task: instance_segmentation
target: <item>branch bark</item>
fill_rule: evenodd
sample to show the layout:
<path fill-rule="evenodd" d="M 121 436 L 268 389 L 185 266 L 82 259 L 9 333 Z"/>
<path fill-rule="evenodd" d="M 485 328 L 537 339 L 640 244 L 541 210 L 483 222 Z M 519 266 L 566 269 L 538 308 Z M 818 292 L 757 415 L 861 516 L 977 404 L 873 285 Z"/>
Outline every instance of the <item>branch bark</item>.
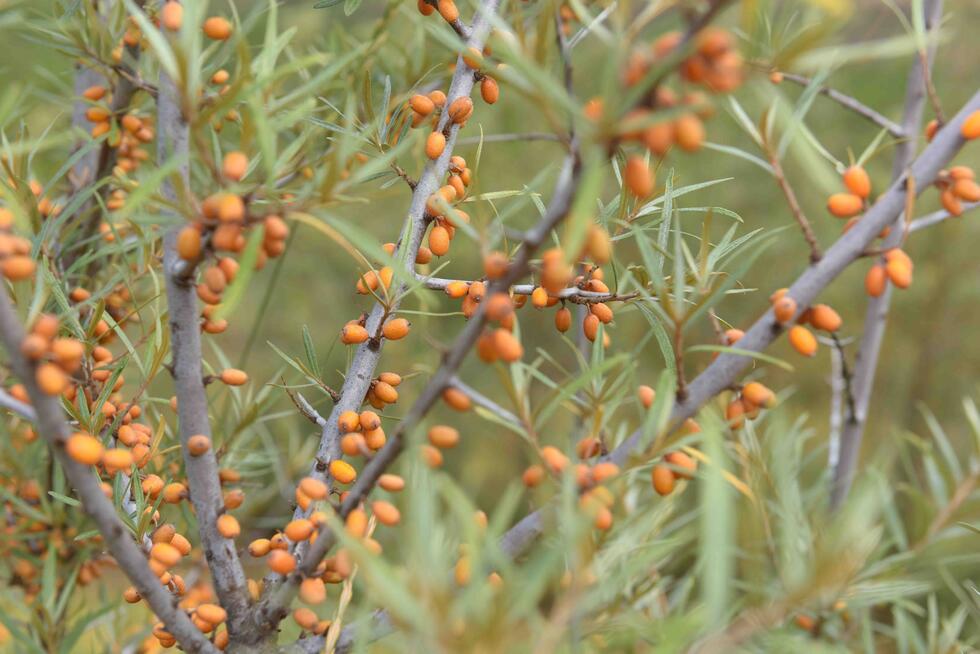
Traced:
<path fill-rule="evenodd" d="M 199 456 L 191 456 L 187 448 L 187 440 L 198 433 L 211 437 L 207 398 L 202 375 L 201 331 L 197 296 L 192 280 L 176 273 L 180 260 L 176 245 L 179 224 L 165 235 L 163 264 L 168 305 L 168 325 L 171 334 L 172 366 L 178 408 L 180 440 L 190 493 L 190 498 L 195 510 L 201 542 L 219 600 L 228 613 L 228 629 L 230 638 L 236 640 L 247 618 L 250 601 L 246 579 L 233 540 L 224 538 L 217 530 L 216 520 L 224 510 L 223 500 L 214 448 Z M 158 161 L 161 166 L 174 157 L 184 158 L 178 173 L 185 187 L 189 184 L 189 163 L 187 159 L 189 128 L 181 109 L 180 93 L 174 81 L 161 71 L 159 83 L 158 110 Z M 178 195 L 169 177 L 162 185 L 162 195 L 171 202 L 177 202 Z"/>
<path fill-rule="evenodd" d="M 820 86 L 819 92 L 851 111 L 867 119 L 887 131 L 896 138 L 903 139 L 911 136 L 906 126 L 900 126 L 883 115 L 852 97 L 827 86 Z M 814 80 L 802 75 L 784 72 L 779 72 L 784 79 L 803 86 L 810 86 Z"/>
<path fill-rule="evenodd" d="M 831 505 L 836 508 L 842 504 L 849 491 L 855 472 L 872 392 L 877 362 L 884 336 L 892 290 L 890 283 L 880 297 L 869 299 L 865 316 L 864 328 L 857 356 L 853 380 L 855 412 L 845 423 L 840 442 L 840 456 L 834 472 Z M 903 125 L 907 138 L 897 144 L 892 174 L 894 179 L 900 178 L 905 172 L 915 153 L 924 106 L 927 96 L 926 81 L 935 53 L 934 42 L 924 58 L 917 56 L 913 61 L 907 84 Z M 928 31 L 937 28 L 942 20 L 943 0 L 926 0 L 923 9 Z M 898 246 L 903 238 L 903 229 L 893 229 L 885 241 L 885 249 Z M 948 128 L 944 127 L 940 132 L 945 132 L 948 140 Z M 916 183 L 925 181 L 917 178 Z"/>
<path fill-rule="evenodd" d="M 58 397 L 48 396 L 40 391 L 35 380 L 35 368 L 20 354 L 20 345 L 26 335 L 6 292 L 0 292 L 0 339 L 7 351 L 11 367 L 26 388 L 37 416 L 36 430 L 48 443 L 87 514 L 92 518 L 103 537 L 107 547 L 119 566 L 164 625 L 186 651 L 196 653 L 217 654 L 217 650 L 193 624 L 187 615 L 177 607 L 177 598 L 170 593 L 150 569 L 146 557 L 118 516 L 112 503 L 103 493 L 100 483 L 90 467 L 75 462 L 65 453 L 64 444 L 71 433 Z"/>

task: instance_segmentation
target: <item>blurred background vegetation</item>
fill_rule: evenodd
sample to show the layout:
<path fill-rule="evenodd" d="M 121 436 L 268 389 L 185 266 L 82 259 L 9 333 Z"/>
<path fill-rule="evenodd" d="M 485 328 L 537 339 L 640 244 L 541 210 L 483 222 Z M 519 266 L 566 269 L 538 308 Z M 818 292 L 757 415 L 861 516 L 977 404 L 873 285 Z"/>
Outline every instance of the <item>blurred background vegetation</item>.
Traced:
<path fill-rule="evenodd" d="M 268 343 L 295 357 L 303 356 L 302 326 L 311 332 L 327 383 L 339 387 L 349 354 L 337 341 L 342 324 L 370 306 L 370 299 L 354 294 L 355 265 L 337 245 L 309 227 L 295 224 L 287 253 L 258 276 L 225 335 L 205 342 L 207 360 L 226 360 L 250 371 L 254 389 L 213 401 L 217 430 L 227 436 L 241 430 L 231 455 L 240 468 L 255 473 L 245 483 L 258 512 L 253 529 L 282 525 L 293 481 L 307 469 L 318 431 L 294 411 L 281 389 L 259 385 L 299 380 Z M 980 322 L 980 263 L 971 245 L 980 238 L 979 217 L 967 215 L 912 235 L 907 250 L 915 262 L 915 284 L 894 297 L 865 439 L 866 458 L 918 436 L 913 452 L 932 450 L 928 412 L 937 417 L 956 453 L 974 452 L 976 436 L 963 410 L 963 398 L 977 397 L 980 339 L 972 338 Z M 811 76 L 826 71 L 828 84 L 899 121 L 912 51 L 892 8 L 886 2 L 829 0 L 822 2 L 746 2 L 723 14 L 721 22 L 749 41 L 770 41 L 760 48 L 746 44 L 747 56 L 763 58 L 780 47 L 780 38 L 808 24 L 821 25 L 812 42 L 786 69 Z M 371 36 L 384 19 L 386 35 L 365 64 L 323 90 L 322 99 L 342 106 L 350 90 L 369 86 L 376 101 L 390 76 L 394 94 L 409 94 L 406 84 L 448 80 L 447 51 L 422 25 L 412 2 L 366 1 L 349 17 L 341 6 L 314 10 L 311 0 L 279 2 L 279 24 L 294 30 L 291 53 L 324 52 L 331 59 Z M 48 44 L 34 26 L 62 15 L 66 2 L 0 0 L 0 100 L 9 138 L 20 120 L 36 136 L 53 125 L 63 130 L 69 123 L 73 61 Z M 671 153 L 657 181 L 659 186 L 673 167 L 677 185 L 726 179 L 680 201 L 682 205 L 727 207 L 744 221 L 738 232 L 792 225 L 792 216 L 771 176 L 741 158 L 707 150 L 694 155 Z M 764 382 L 780 391 L 782 407 L 759 433 L 763 449 L 772 433 L 792 434 L 805 450 L 800 476 L 813 489 L 826 458 L 829 406 L 830 348 L 822 347 L 815 360 L 801 360 L 783 339 L 767 352 L 793 364 L 793 372 L 765 365 Z M 438 406 L 432 419 L 451 421 L 464 436 L 461 446 L 448 453 L 446 469 L 479 507 L 491 512 L 532 458 L 514 434 L 474 414 L 458 415 Z M 948 115 L 976 91 L 979 17 L 975 0 L 950 0 L 933 76 Z M 530 189 L 548 196 L 552 175 L 540 177 L 562 154 L 554 141 L 519 141 L 483 144 L 476 176 L 477 192 Z M 717 309 L 723 321 L 744 328 L 768 307 L 767 295 L 793 278 L 806 266 L 807 249 L 793 226 L 764 253 L 741 282 L 753 292 L 730 296 Z M 464 320 L 456 313 L 448 317 L 413 314 L 413 336 L 386 346 L 380 370 L 419 374 L 402 385 L 393 418 L 410 403 Z M 800 146 L 792 148 L 785 170 L 824 247 L 838 237 L 842 224 L 824 210 L 825 197 L 839 189 L 838 177 L 827 160 Z M 876 127 L 824 97 L 816 98 L 805 122 L 830 154 L 843 163 L 860 154 L 879 135 Z M 406 186 L 362 183 L 362 199 L 330 210 L 388 242 L 397 238 L 410 194 Z M 502 99 L 493 109 L 480 106 L 463 137 L 551 131 L 539 104 L 502 85 Z M 862 285 L 867 264 L 858 262 L 820 297 L 842 313 L 848 361 L 852 366 L 867 300 Z M 575 50 L 575 92 L 581 101 L 601 92 L 610 68 L 602 38 L 588 38 Z M 551 313 L 525 308 L 519 314 L 526 352 L 544 348 L 564 366 L 575 368 L 575 352 L 553 332 Z M 778 93 L 790 108 L 803 90 L 787 82 L 775 88 L 760 70 L 735 95 L 755 119 Z M 716 116 L 708 123 L 708 140 L 752 151 L 753 145 L 719 99 Z M 613 353 L 648 338 L 649 325 L 637 311 L 621 310 L 611 331 Z M 441 276 L 472 277 L 479 266 L 481 242 L 463 237 L 457 240 Z M 509 409 L 499 371 L 471 360 L 459 376 Z M 665 365 L 655 340 L 648 339 L 630 371 L 633 384 L 656 384 Z M 877 193 L 888 185 L 893 155 L 887 137 L 867 163 Z M 525 193 L 495 203 L 514 225 L 528 226 L 537 214 Z M 260 16 L 251 24 L 250 41 L 257 50 L 262 42 L 264 2 L 241 0 L 232 3 L 241 16 Z M 404 308 L 432 313 L 458 311 L 440 292 L 410 298 Z M 63 163 L 64 150 L 57 147 L 34 156 L 31 175 L 44 180 Z M 921 483 L 919 459 L 914 455 L 888 477 L 892 487 Z M 413 131 L 414 147 L 399 163 L 413 176 L 422 169 L 422 137 Z M 558 441 L 575 430 L 573 415 L 554 420 L 548 437 Z M 487 230 L 494 213 L 488 202 L 473 208 L 477 231 Z M 687 336 L 690 344 L 712 342 L 711 326 L 706 319 Z M 687 375 L 693 377 L 709 363 L 709 353 L 688 356 Z M 966 149 L 955 162 L 980 168 L 980 150 Z M 936 193 L 925 193 L 916 209 L 919 214 L 938 208 Z M 479 146 L 471 141 L 455 151 L 474 162 Z M 732 219 L 716 215 L 712 232 L 720 237 Z M 151 390 L 162 404 L 171 393 L 163 380 Z M 624 430 L 635 427 L 639 412 L 623 412 Z M 694 532 L 679 531 L 671 546 L 692 542 Z M 329 412 L 329 399 L 307 392 L 325 415 Z M 629 21 L 626 8 L 610 17 L 613 25 Z M 262 420 L 242 426 L 257 405 Z M 211 11 L 229 13 L 224 2 L 210 2 Z M 818 507 L 824 499 L 811 493 L 804 502 Z M 974 516 L 978 507 L 975 499 L 963 509 Z M 796 644 L 774 645 L 769 651 L 787 651 Z M 399 538 L 381 539 L 396 552 Z M 636 260 L 632 253 L 618 253 L 622 261 Z M 759 528 L 747 519 L 738 529 Z M 614 190 L 611 174 L 604 198 Z M 530 494 L 520 505 L 534 507 Z M 743 561 L 746 571 L 759 562 Z M 963 559 L 976 572 L 976 560 Z M 700 218 L 690 231 L 700 233 Z"/>

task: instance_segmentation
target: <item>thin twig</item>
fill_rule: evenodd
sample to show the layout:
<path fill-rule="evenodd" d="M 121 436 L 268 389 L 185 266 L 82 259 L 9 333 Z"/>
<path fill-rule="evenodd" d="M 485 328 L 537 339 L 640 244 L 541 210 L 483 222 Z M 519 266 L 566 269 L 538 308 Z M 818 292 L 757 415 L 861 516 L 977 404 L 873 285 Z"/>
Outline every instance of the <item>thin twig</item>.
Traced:
<path fill-rule="evenodd" d="M 784 173 L 777 150 L 766 143 L 764 146 L 767 152 L 769 160 L 773 170 L 773 175 L 786 199 L 792 214 L 797 222 L 810 249 L 810 260 L 812 264 L 819 261 L 822 255 L 815 234 L 798 201 L 795 194 Z"/>
<path fill-rule="evenodd" d="M 553 294 L 556 298 L 579 304 L 587 304 L 615 302 L 624 302 L 636 299 L 640 296 L 639 292 L 633 292 L 622 294 L 589 291 L 573 285 Z M 453 282 L 463 281 L 468 284 L 473 282 L 466 280 L 458 280 L 426 276 L 415 273 L 416 279 L 424 284 L 426 288 L 433 290 L 444 290 Z M 516 284 L 508 290 L 515 295 L 531 295 L 537 286 L 530 284 Z"/>
<path fill-rule="evenodd" d="M 461 138 L 457 141 L 457 145 L 461 146 L 476 145 L 480 143 L 489 143 L 539 141 L 545 141 L 564 142 L 564 139 L 558 135 L 552 133 L 538 132 L 531 132 L 529 133 L 511 133 L 495 134 Z"/>
<path fill-rule="evenodd" d="M 833 100 L 842 106 L 874 123 L 896 138 L 903 139 L 908 135 L 906 129 L 852 97 L 827 86 L 821 86 L 818 92 Z M 779 71 L 783 79 L 793 82 L 802 86 L 809 86 L 814 83 L 812 79 L 801 75 Z"/>
<path fill-rule="evenodd" d="M 33 407 L 15 398 L 4 390 L 0 390 L 0 407 L 9 410 L 30 422 L 37 422 L 37 415 Z"/>
<path fill-rule="evenodd" d="M 949 219 L 959 218 L 964 214 L 980 207 L 980 202 L 964 203 L 962 213 L 958 216 L 954 216 L 945 210 L 939 210 L 910 221 L 908 228 L 908 232 L 912 233 L 945 221 Z"/>

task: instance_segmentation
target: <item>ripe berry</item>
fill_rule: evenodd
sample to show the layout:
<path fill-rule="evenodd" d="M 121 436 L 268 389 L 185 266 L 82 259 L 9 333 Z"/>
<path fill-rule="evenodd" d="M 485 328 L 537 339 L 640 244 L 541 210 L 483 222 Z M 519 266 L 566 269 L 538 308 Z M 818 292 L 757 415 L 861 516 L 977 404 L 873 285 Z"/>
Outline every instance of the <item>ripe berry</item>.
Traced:
<path fill-rule="evenodd" d="M 863 209 L 863 199 L 858 195 L 851 193 L 839 193 L 831 195 L 828 200 L 827 207 L 830 213 L 835 216 L 841 218 L 849 218 L 860 213 Z"/>
<path fill-rule="evenodd" d="M 339 483 L 344 484 L 349 484 L 355 480 L 357 474 L 355 469 L 348 462 L 338 459 L 336 459 L 330 462 L 329 471 L 332 478 Z"/>
<path fill-rule="evenodd" d="M 427 138 L 425 148 L 425 152 L 427 157 L 432 160 L 438 159 L 445 149 L 446 143 L 445 137 L 441 132 L 433 131 Z"/>
<path fill-rule="evenodd" d="M 188 451 L 193 457 L 201 456 L 209 450 L 211 446 L 211 440 L 205 435 L 198 434 L 190 437 L 187 442 Z"/>
<path fill-rule="evenodd" d="M 645 198 L 649 196 L 653 193 L 655 181 L 653 174 L 645 160 L 641 157 L 634 155 L 629 158 L 626 165 L 623 176 L 625 186 L 632 194 L 638 198 Z"/>
<path fill-rule="evenodd" d="M 217 530 L 222 537 L 229 539 L 233 539 L 240 535 L 241 530 L 239 522 L 235 517 L 229 514 L 223 514 L 217 518 L 216 525 Z"/>
<path fill-rule="evenodd" d="M 88 434 L 79 432 L 72 435 L 65 441 L 65 452 L 75 461 L 84 465 L 97 465 L 101 460 L 104 452 L 104 448 L 101 442 L 96 438 Z"/>
<path fill-rule="evenodd" d="M 223 160 L 222 168 L 222 172 L 225 177 L 234 181 L 239 181 L 245 176 L 248 166 L 248 159 L 246 155 L 239 151 L 233 151 L 226 154 Z"/>
<path fill-rule="evenodd" d="M 773 308 L 776 319 L 781 323 L 785 323 L 791 320 L 796 313 L 797 308 L 797 304 L 794 299 L 788 296 L 784 295 L 775 302 Z"/>
<path fill-rule="evenodd" d="M 829 306 L 825 304 L 817 304 L 810 308 L 809 322 L 814 328 L 830 332 L 834 332 L 838 330 L 842 324 L 842 320 L 839 314 Z"/>
<path fill-rule="evenodd" d="M 887 275 L 884 266 L 875 263 L 869 270 L 865 278 L 865 289 L 869 296 L 874 297 L 880 297 L 884 292 L 886 287 Z"/>
<path fill-rule="evenodd" d="M 221 381 L 227 385 L 234 386 L 241 386 L 248 382 L 248 374 L 241 370 L 232 368 L 224 369 L 220 374 Z"/>
<path fill-rule="evenodd" d="M 810 357 L 814 356 L 817 350 L 818 344 L 814 335 L 805 327 L 801 325 L 795 325 L 789 331 L 789 340 L 794 349 L 802 355 Z"/>
<path fill-rule="evenodd" d="M 659 495 L 664 496 L 668 495 L 673 491 L 675 484 L 675 478 L 673 473 L 669 467 L 663 464 L 658 464 L 653 467 L 651 474 L 652 484 L 655 490 Z"/>
<path fill-rule="evenodd" d="M 969 140 L 980 138 L 980 110 L 977 110 L 968 115 L 961 126 L 961 135 L 964 139 Z"/>
<path fill-rule="evenodd" d="M 435 425 L 428 432 L 428 439 L 432 445 L 441 449 L 449 449 L 455 447 L 459 441 L 459 432 L 455 429 L 449 426 L 441 425 Z"/>
<path fill-rule="evenodd" d="M 871 191 L 871 183 L 870 178 L 864 168 L 857 166 L 852 166 L 846 170 L 843 176 L 843 181 L 848 190 L 853 194 L 863 199 L 867 199 Z"/>
<path fill-rule="evenodd" d="M 409 321 L 403 318 L 396 318 L 387 322 L 383 328 L 383 333 L 384 337 L 390 340 L 398 340 L 404 337 L 408 334 L 410 327 Z"/>
<path fill-rule="evenodd" d="M 209 38 L 216 40 L 227 40 L 230 36 L 232 32 L 232 24 L 226 19 L 216 15 L 205 20 L 203 27 L 204 34 Z"/>

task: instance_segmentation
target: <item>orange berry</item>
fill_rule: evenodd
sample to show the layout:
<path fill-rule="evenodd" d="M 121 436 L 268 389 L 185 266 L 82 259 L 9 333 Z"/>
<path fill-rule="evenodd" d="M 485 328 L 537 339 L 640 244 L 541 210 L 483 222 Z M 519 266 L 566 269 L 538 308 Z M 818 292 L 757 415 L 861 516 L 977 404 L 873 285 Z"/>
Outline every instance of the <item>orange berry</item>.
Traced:
<path fill-rule="evenodd" d="M 673 491 L 675 484 L 675 478 L 673 473 L 669 467 L 663 464 L 658 464 L 653 467 L 651 475 L 652 480 L 652 484 L 655 490 L 659 495 L 664 496 L 669 494 Z"/>
<path fill-rule="evenodd" d="M 248 166 L 248 158 L 243 152 L 237 151 L 233 151 L 227 153 L 224 157 L 222 167 L 222 174 L 227 178 L 234 181 L 239 181 L 245 176 Z"/>
<path fill-rule="evenodd" d="M 487 76 L 482 79 L 480 90 L 482 99 L 488 104 L 495 104 L 499 98 L 499 86 L 495 79 Z"/>
<path fill-rule="evenodd" d="M 562 307 L 555 313 L 555 326 L 558 331 L 564 333 L 571 327 L 572 317 L 571 311 L 566 307 Z"/>
<path fill-rule="evenodd" d="M 338 426 L 341 432 L 353 432 L 358 430 L 360 426 L 360 415 L 355 411 L 343 411 L 338 418 Z"/>
<path fill-rule="evenodd" d="M 961 179 L 956 181 L 952 187 L 953 193 L 961 200 L 969 202 L 975 202 L 980 201 L 980 186 L 972 179 Z"/>
<path fill-rule="evenodd" d="M 166 569 L 177 565 L 182 557 L 180 551 L 170 543 L 158 542 L 152 545 L 150 552 L 150 557 L 162 564 Z"/>
<path fill-rule="evenodd" d="M 374 515 L 380 523 L 389 526 L 393 526 L 399 523 L 401 518 L 399 510 L 392 504 L 385 501 L 379 500 L 373 502 L 371 508 Z"/>
<path fill-rule="evenodd" d="M 195 610 L 196 615 L 206 622 L 215 626 L 223 622 L 228 618 L 225 609 L 215 604 L 208 603 L 198 604 Z"/>
<path fill-rule="evenodd" d="M 241 529 L 238 520 L 233 516 L 229 514 L 223 514 L 217 518 L 216 525 L 217 530 L 222 537 L 229 539 L 233 539 L 240 535 Z"/>
<path fill-rule="evenodd" d="M 339 483 L 344 484 L 352 483 L 356 478 L 357 474 L 355 469 L 348 462 L 338 459 L 336 459 L 330 462 L 329 471 L 332 478 Z"/>
<path fill-rule="evenodd" d="M 82 94 L 83 97 L 89 100 L 96 101 L 100 100 L 106 95 L 106 87 L 99 85 L 94 85 L 85 89 Z"/>
<path fill-rule="evenodd" d="M 308 519 L 302 518 L 289 522 L 286 526 L 283 531 L 286 537 L 295 542 L 306 540 L 311 536 L 315 528 L 313 522 Z"/>
<path fill-rule="evenodd" d="M 78 432 L 70 436 L 65 443 L 65 452 L 75 461 L 84 465 L 97 465 L 101 460 L 104 452 L 104 448 L 101 442 L 96 438 L 88 434 Z"/>
<path fill-rule="evenodd" d="M 231 35 L 233 29 L 231 23 L 225 18 L 218 16 L 214 16 L 206 19 L 203 25 L 203 32 L 209 38 L 216 40 L 227 40 Z"/>
<path fill-rule="evenodd" d="M 160 10 L 160 22 L 165 28 L 171 31 L 178 31 L 182 25 L 183 13 L 183 7 L 179 2 L 167 1 Z"/>
<path fill-rule="evenodd" d="M 381 475 L 378 480 L 378 485 L 383 489 L 389 492 L 398 492 L 404 489 L 405 485 L 405 482 L 403 478 L 397 475 L 389 473 Z"/>
<path fill-rule="evenodd" d="M 797 307 L 797 303 L 790 296 L 783 296 L 776 301 L 773 308 L 776 319 L 781 323 L 785 323 L 791 320 L 796 313 Z"/>
<path fill-rule="evenodd" d="M 34 276 L 36 268 L 36 263 L 29 256 L 21 255 L 13 255 L 5 258 L 0 265 L 4 277 L 12 281 L 20 281 L 28 279 Z"/>
<path fill-rule="evenodd" d="M 200 255 L 202 245 L 200 232 L 195 226 L 186 226 L 179 231 L 177 238 L 177 251 L 180 258 L 189 261 L 196 260 Z"/>
<path fill-rule="evenodd" d="M 697 469 L 697 461 L 682 451 L 674 451 L 668 453 L 664 456 L 664 460 L 669 464 L 674 467 L 673 473 L 676 478 L 691 479 Z"/>
<path fill-rule="evenodd" d="M 47 395 L 58 395 L 64 392 L 67 388 L 69 383 L 69 379 L 65 372 L 57 365 L 53 363 L 46 362 L 41 364 L 37 367 L 35 375 L 37 384 L 40 390 Z"/>
<path fill-rule="evenodd" d="M 282 575 L 288 574 L 296 569 L 296 559 L 288 551 L 281 549 L 275 549 L 270 552 L 266 561 L 267 565 L 272 571 Z"/>
<path fill-rule="evenodd" d="M 306 578 L 300 583 L 299 596 L 302 601 L 308 604 L 319 604 L 325 601 L 327 596 L 326 588 L 324 582 L 321 578 L 316 577 L 314 578 Z"/>
<path fill-rule="evenodd" d="M 971 140 L 980 138 L 980 110 L 977 110 L 968 115 L 962 124 L 960 132 L 962 137 L 967 140 Z"/>
<path fill-rule="evenodd" d="M 511 363 L 518 361 L 522 358 L 524 351 L 523 347 L 516 337 L 509 331 L 503 328 L 499 328 L 493 331 L 493 345 L 496 352 L 500 359 L 506 362 Z"/>
<path fill-rule="evenodd" d="M 453 23 L 459 19 L 459 12 L 457 7 L 453 0 L 438 0 L 437 5 L 437 9 L 442 17 L 449 23 Z"/>
<path fill-rule="evenodd" d="M 177 482 L 173 482 L 168 484 L 162 489 L 163 501 L 169 504 L 176 504 L 187 497 L 187 488 L 182 484 Z"/>
<path fill-rule="evenodd" d="M 542 466 L 536 464 L 528 467 L 524 472 L 522 476 L 522 480 L 526 487 L 531 488 L 535 487 L 540 484 L 546 474 Z"/>
<path fill-rule="evenodd" d="M 907 259 L 900 257 L 893 257 L 886 262 L 885 271 L 890 281 L 897 287 L 903 289 L 907 288 L 911 285 L 912 279 L 912 268 L 911 264 Z"/>
<path fill-rule="evenodd" d="M 637 390 L 638 397 L 643 407 L 649 409 L 652 405 L 654 403 L 656 394 L 654 389 L 647 385 L 640 385 Z"/>
<path fill-rule="evenodd" d="M 241 370 L 232 368 L 224 369 L 220 374 L 220 380 L 227 385 L 232 386 L 241 386 L 248 382 L 248 374 Z"/>
<path fill-rule="evenodd" d="M 454 124 L 464 123 L 472 114 L 474 107 L 471 98 L 467 96 L 461 96 L 454 100 L 450 105 L 447 111 L 450 119 Z"/>
<path fill-rule="evenodd" d="M 635 155 L 630 157 L 627 161 L 623 176 L 624 184 L 627 189 L 635 196 L 639 198 L 645 198 L 649 196 L 653 193 L 655 181 L 654 176 L 646 161 L 641 157 Z"/>
<path fill-rule="evenodd" d="M 428 438 L 431 444 L 441 449 L 447 449 L 455 447 L 459 441 L 459 431 L 449 426 L 441 425 L 435 425 L 428 432 Z"/>
<path fill-rule="evenodd" d="M 803 356 L 811 357 L 815 355 L 818 345 L 815 336 L 805 327 L 801 325 L 795 325 L 789 331 L 789 340 L 794 349 Z"/>
<path fill-rule="evenodd" d="M 448 252 L 450 245 L 450 238 L 448 230 L 441 225 L 435 225 L 430 232 L 428 239 L 428 245 L 433 254 L 437 256 L 443 256 Z"/>
<path fill-rule="evenodd" d="M 848 190 L 853 194 L 863 199 L 867 199 L 871 191 L 871 183 L 870 178 L 865 169 L 859 166 L 852 166 L 847 169 L 843 175 L 843 181 Z"/>
<path fill-rule="evenodd" d="M 568 457 L 554 446 L 545 446 L 540 451 L 541 457 L 551 470 L 556 474 L 562 472 L 567 466 L 569 462 Z"/>
<path fill-rule="evenodd" d="M 342 328 L 341 335 L 341 341 L 345 344 L 359 344 L 367 341 L 370 337 L 370 335 L 366 328 L 359 324 L 355 323 L 349 323 Z"/>
<path fill-rule="evenodd" d="M 818 304 L 811 307 L 810 311 L 809 322 L 814 328 L 830 332 L 834 332 L 838 330 L 842 324 L 842 320 L 839 314 L 829 306 L 825 304 Z"/>
<path fill-rule="evenodd" d="M 244 220 L 245 214 L 245 206 L 241 197 L 232 193 L 227 193 L 221 195 L 218 201 L 218 219 L 224 222 L 240 222 Z"/>
<path fill-rule="evenodd" d="M 408 334 L 410 327 L 409 321 L 403 318 L 396 318 L 387 322 L 384 326 L 382 331 L 385 338 L 392 340 L 398 340 L 405 337 Z"/>
<path fill-rule="evenodd" d="M 748 382 L 742 389 L 742 394 L 743 398 L 755 406 L 768 408 L 774 404 L 775 400 L 775 395 L 769 388 L 758 382 Z"/>
<path fill-rule="evenodd" d="M 264 538 L 260 538 L 252 541 L 248 546 L 248 550 L 251 556 L 256 557 L 262 557 L 269 553 L 271 549 L 271 540 Z"/>
<path fill-rule="evenodd" d="M 211 444 L 210 438 L 202 434 L 190 436 L 187 442 L 188 451 L 191 455 L 196 457 L 204 454 L 210 450 Z"/>
<path fill-rule="evenodd" d="M 674 140 L 680 148 L 688 152 L 693 152 L 700 149 L 705 139 L 705 130 L 702 122 L 695 114 L 686 114 L 675 120 L 673 128 L 674 136 Z"/>
<path fill-rule="evenodd" d="M 427 116 L 435 110 L 435 103 L 427 96 L 419 94 L 415 94 L 410 98 L 409 103 L 410 107 L 418 114 L 423 116 Z"/>
<path fill-rule="evenodd" d="M 830 196 L 827 203 L 827 207 L 830 213 L 836 217 L 843 218 L 849 218 L 862 212 L 864 203 L 861 197 L 852 193 L 838 193 Z"/>
<path fill-rule="evenodd" d="M 869 296 L 874 297 L 879 297 L 884 293 L 887 279 L 887 275 L 884 266 L 875 263 L 869 270 L 865 278 L 865 289 Z"/>
<path fill-rule="evenodd" d="M 590 313 L 585 319 L 583 323 L 583 330 L 584 334 L 588 340 L 594 342 L 598 334 L 600 322 L 599 318 L 593 314 Z"/>
<path fill-rule="evenodd" d="M 434 160 L 439 158 L 445 149 L 446 143 L 446 138 L 441 132 L 435 131 L 430 133 L 426 140 L 425 149 L 426 156 L 431 160 Z"/>

